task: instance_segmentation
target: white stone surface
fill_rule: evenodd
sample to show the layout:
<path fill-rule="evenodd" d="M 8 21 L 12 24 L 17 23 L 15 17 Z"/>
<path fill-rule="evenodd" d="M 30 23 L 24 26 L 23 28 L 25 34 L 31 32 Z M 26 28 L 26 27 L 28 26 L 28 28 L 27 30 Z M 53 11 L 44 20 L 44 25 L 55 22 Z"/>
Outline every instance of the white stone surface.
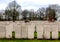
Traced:
<path fill-rule="evenodd" d="M 28 38 L 28 33 L 27 24 L 26 23 L 22 23 L 22 29 L 21 29 L 22 31 L 21 36 L 22 34 L 22 38 Z"/>
<path fill-rule="evenodd" d="M 43 39 L 43 27 L 44 26 L 40 25 L 40 23 L 36 25 L 37 33 L 37 38 L 39 39 Z"/>
<path fill-rule="evenodd" d="M 13 22 L 11 23 L 6 25 L 6 38 L 12 38 L 12 34 L 13 28 Z"/>
<path fill-rule="evenodd" d="M 53 22 L 43 21 L 33 21 L 25 23 L 24 21 L 14 21 L 16 22 L 10 21 L 0 21 L 0 38 L 6 38 L 4 37 L 8 38 L 12 38 L 12 31 L 15 31 L 15 38 L 27 38 L 31 39 L 35 37 L 34 36 L 35 27 L 36 25 L 37 36 L 38 40 L 40 37 L 40 39 L 44 37 L 44 38 L 49 39 L 50 39 L 50 32 L 52 32 L 52 39 L 58 39 L 58 31 L 60 31 L 60 22 L 58 21 Z"/>
<path fill-rule="evenodd" d="M 50 39 L 50 29 L 51 31 L 50 25 L 46 24 L 45 26 L 44 24 L 44 38 L 46 39 Z"/>
<path fill-rule="evenodd" d="M 6 32 L 5 23 L 4 22 L 0 22 L 0 38 L 5 38 Z"/>
<path fill-rule="evenodd" d="M 20 22 L 18 23 L 14 23 L 14 28 L 15 34 L 15 38 L 21 38 L 21 23 Z"/>
<path fill-rule="evenodd" d="M 28 39 L 34 39 L 34 34 L 35 28 L 35 24 L 31 22 L 29 22 L 28 25 Z"/>
<path fill-rule="evenodd" d="M 56 25 L 51 25 L 52 29 L 52 39 L 58 39 L 58 26 Z"/>

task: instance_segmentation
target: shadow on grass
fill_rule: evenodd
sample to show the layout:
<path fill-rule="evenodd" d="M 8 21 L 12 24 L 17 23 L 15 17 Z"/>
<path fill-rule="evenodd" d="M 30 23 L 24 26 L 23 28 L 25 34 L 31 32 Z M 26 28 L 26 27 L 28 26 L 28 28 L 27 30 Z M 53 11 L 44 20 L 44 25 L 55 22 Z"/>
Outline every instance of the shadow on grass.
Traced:
<path fill-rule="evenodd" d="M 22 38 L 23 39 L 17 38 L 0 38 L 0 40 L 60 40 L 60 38 L 58 39 L 34 39 Z"/>

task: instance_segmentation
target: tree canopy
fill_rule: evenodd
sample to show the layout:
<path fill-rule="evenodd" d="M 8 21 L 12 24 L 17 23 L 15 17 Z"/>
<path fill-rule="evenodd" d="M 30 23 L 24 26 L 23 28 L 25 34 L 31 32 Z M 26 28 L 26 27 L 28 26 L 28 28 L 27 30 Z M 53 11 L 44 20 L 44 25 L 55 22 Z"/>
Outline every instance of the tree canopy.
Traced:
<path fill-rule="evenodd" d="M 21 10 L 21 6 L 20 5 L 15 2 L 17 1 L 13 1 L 11 2 L 10 2 L 6 8 L 5 13 L 7 19 L 14 20 L 14 21 L 17 20 L 18 16 L 19 18 L 19 13 L 18 9 Z"/>

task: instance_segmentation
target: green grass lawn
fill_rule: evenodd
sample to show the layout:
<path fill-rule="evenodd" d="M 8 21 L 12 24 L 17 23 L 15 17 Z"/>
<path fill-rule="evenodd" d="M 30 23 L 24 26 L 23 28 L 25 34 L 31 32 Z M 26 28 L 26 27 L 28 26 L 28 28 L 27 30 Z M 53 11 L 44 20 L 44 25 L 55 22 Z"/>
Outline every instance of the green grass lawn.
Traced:
<path fill-rule="evenodd" d="M 60 40 L 9 40 L 3 39 L 5 40 L 0 40 L 0 42 L 60 42 Z"/>
<path fill-rule="evenodd" d="M 58 34 L 58 35 L 60 39 L 60 31 Z"/>

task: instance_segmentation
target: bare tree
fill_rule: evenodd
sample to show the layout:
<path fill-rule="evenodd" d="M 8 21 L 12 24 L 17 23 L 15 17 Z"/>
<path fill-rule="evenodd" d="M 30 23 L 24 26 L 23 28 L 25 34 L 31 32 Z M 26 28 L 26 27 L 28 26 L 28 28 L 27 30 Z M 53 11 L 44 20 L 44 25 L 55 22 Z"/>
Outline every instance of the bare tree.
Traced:
<path fill-rule="evenodd" d="M 10 19 L 14 21 L 17 20 L 17 17 L 19 17 L 19 13 L 20 11 L 19 10 L 21 10 L 21 6 L 16 3 L 16 1 L 13 1 L 9 3 L 9 5 L 6 7 L 5 14 L 7 19 Z M 19 9 L 19 10 L 18 9 Z"/>
<path fill-rule="evenodd" d="M 27 18 L 28 10 L 24 10 L 23 12 L 22 10 L 22 15 L 24 20 L 28 19 Z"/>
<path fill-rule="evenodd" d="M 51 21 L 55 20 L 55 14 L 56 16 L 55 10 L 50 8 L 49 6 L 46 10 L 46 15 L 48 20 Z"/>

